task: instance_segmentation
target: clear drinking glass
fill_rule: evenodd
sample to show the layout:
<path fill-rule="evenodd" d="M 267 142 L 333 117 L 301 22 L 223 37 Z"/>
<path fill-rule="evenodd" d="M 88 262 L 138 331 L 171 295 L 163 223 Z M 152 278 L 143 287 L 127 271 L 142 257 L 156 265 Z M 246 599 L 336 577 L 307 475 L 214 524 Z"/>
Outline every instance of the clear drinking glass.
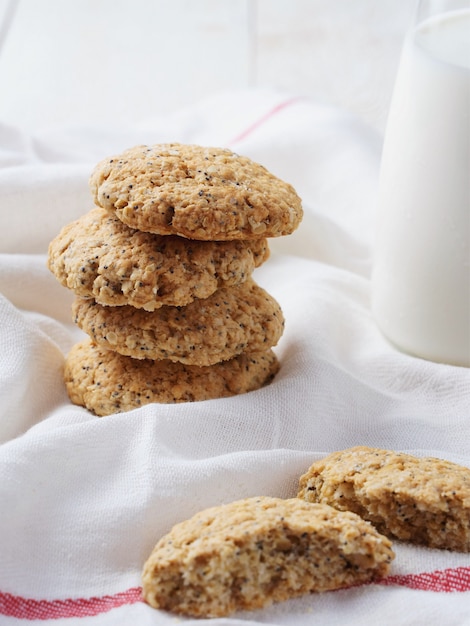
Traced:
<path fill-rule="evenodd" d="M 372 312 L 382 333 L 400 350 L 425 359 L 460 366 L 470 367 L 470 1 L 420 0 L 415 23 L 405 39 L 387 124 L 382 158 L 379 189 L 376 244 L 372 281 Z"/>

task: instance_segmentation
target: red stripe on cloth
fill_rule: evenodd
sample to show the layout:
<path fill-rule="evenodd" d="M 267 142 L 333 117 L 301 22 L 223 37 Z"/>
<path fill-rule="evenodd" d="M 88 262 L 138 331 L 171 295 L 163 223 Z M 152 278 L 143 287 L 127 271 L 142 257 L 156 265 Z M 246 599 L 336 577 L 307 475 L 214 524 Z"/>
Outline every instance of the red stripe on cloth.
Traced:
<path fill-rule="evenodd" d="M 0 614 L 26 620 L 47 620 L 76 617 L 83 618 L 97 615 L 125 605 L 131 605 L 143 601 L 141 588 L 137 587 L 116 594 L 99 597 L 57 600 L 37 600 L 0 592 Z M 427 573 L 400 575 L 392 575 L 375 583 L 385 586 L 400 586 L 430 592 L 470 592 L 470 567 L 458 567 Z"/>
<path fill-rule="evenodd" d="M 277 114 L 277 113 L 302 99 L 301 97 L 294 97 L 289 99 L 278 104 L 259 118 L 243 131 L 227 143 L 230 145 L 236 143 L 243 140 L 261 126 L 268 120 Z"/>
<path fill-rule="evenodd" d="M 83 618 L 97 615 L 125 605 L 130 605 L 142 601 L 142 590 L 139 586 L 116 594 L 99 597 L 58 600 L 37 600 L 0 592 L 0 615 L 10 616 L 18 619 L 35 620 L 45 620 L 76 617 Z"/>
<path fill-rule="evenodd" d="M 388 586 L 396 585 L 425 591 L 438 592 L 463 592 L 470 591 L 470 567 L 460 567 L 456 568 L 450 568 L 427 573 L 400 575 L 392 575 L 380 581 L 380 584 Z"/>

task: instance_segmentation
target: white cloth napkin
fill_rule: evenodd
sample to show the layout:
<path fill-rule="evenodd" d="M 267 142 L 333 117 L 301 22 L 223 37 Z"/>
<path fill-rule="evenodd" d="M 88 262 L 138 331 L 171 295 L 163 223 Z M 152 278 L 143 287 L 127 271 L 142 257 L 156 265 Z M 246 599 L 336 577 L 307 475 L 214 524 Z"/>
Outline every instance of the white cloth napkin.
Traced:
<path fill-rule="evenodd" d="M 260 91 L 225 94 L 161 119 L 147 120 L 137 128 L 66 128 L 29 137 L 14 128 L 0 128 L 0 625 L 47 623 L 70 626 L 201 624 L 206 620 L 183 619 L 152 609 L 140 600 L 140 569 L 158 539 L 176 523 L 206 507 L 254 495 L 295 496 L 298 478 L 312 462 L 328 452 L 360 444 L 442 457 L 470 467 L 470 370 L 431 363 L 398 353 L 378 332 L 368 307 L 374 209 L 382 138 L 346 113 L 285 94 Z M 62 379 L 63 355 L 82 334 L 72 326 L 70 311 L 72 296 L 46 269 L 47 244 L 63 226 L 92 207 L 86 180 L 94 164 L 103 157 L 136 144 L 171 140 L 226 146 L 255 159 L 295 186 L 304 201 L 305 219 L 295 235 L 271 242 L 272 258 L 254 274 L 257 281 L 280 301 L 286 320 L 286 330 L 276 350 L 283 367 L 270 387 L 234 398 L 179 405 L 149 405 L 127 413 L 98 418 L 68 401 Z M 300 598 L 255 612 L 210 621 L 213 625 L 404 624 L 466 624 L 470 619 L 470 555 L 413 547 L 395 542 L 396 557 L 390 577 L 382 583 Z"/>

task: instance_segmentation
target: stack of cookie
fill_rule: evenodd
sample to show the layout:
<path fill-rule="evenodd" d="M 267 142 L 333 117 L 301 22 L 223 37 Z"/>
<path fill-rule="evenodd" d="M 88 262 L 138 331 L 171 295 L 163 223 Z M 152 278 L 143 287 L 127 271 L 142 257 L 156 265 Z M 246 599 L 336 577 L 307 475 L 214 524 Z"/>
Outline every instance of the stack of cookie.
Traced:
<path fill-rule="evenodd" d="M 77 294 L 73 307 L 75 321 L 90 337 L 73 347 L 66 360 L 65 381 L 71 400 L 100 416 L 128 410 L 152 402 L 183 402 L 225 397 L 257 389 L 271 381 L 280 366 L 272 349 L 282 335 L 284 324 L 283 314 L 276 300 L 253 281 L 252 272 L 269 257 L 267 238 L 291 234 L 302 219 L 301 202 L 293 188 L 253 161 L 224 149 L 174 144 L 135 147 L 97 164 L 89 182 L 96 206 L 80 219 L 66 226 L 50 245 L 48 265 L 59 281 Z"/>

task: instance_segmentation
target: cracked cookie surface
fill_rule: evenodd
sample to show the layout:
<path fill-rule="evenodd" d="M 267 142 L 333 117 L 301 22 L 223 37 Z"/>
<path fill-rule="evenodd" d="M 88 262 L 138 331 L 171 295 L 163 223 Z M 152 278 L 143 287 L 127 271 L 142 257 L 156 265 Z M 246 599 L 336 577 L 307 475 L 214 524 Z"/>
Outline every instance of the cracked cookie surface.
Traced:
<path fill-rule="evenodd" d="M 226 149 L 172 143 L 133 147 L 115 156 L 104 159 L 96 166 L 90 178 L 90 188 L 96 204 L 114 212 L 121 221 L 135 229 L 165 235 L 179 235 L 190 239 L 211 240 L 251 239 L 289 235 L 298 227 L 303 215 L 300 199 L 292 186 L 276 177 L 260 164 Z"/>
<path fill-rule="evenodd" d="M 300 479 L 299 497 L 310 502 L 323 502 L 342 510 L 353 511 L 374 524 L 380 532 L 394 538 L 431 547 L 466 552 L 470 552 L 470 469 L 451 462 L 431 457 L 419 458 L 408 454 L 360 446 L 333 453 L 314 463 Z"/>
<path fill-rule="evenodd" d="M 373 526 L 353 513 L 338 511 L 328 505 L 308 503 L 295 498 L 286 500 L 270 497 L 252 497 L 207 509 L 176 525 L 159 541 L 145 564 L 143 572 L 143 592 L 145 600 L 153 607 L 195 617 L 223 617 L 237 610 L 251 610 L 314 591 L 321 592 L 370 581 L 385 576 L 394 557 L 390 541 L 378 533 Z"/>
<path fill-rule="evenodd" d="M 72 309 L 75 322 L 98 344 L 124 355 L 142 359 L 167 359 L 188 364 L 204 366 L 227 360 L 243 352 L 265 351 L 276 345 L 283 332 L 284 320 L 280 307 L 274 298 L 249 278 L 245 283 L 236 286 L 221 288 L 206 299 L 196 300 L 184 307 L 163 306 L 152 313 L 129 306 L 116 307 L 102 306 L 91 299 L 77 298 Z"/>
<path fill-rule="evenodd" d="M 190 241 L 181 237 L 156 235 L 131 229 L 102 208 L 95 208 L 64 228 L 49 246 L 48 263 L 49 268 L 60 282 L 80 296 L 89 297 L 104 305 L 120 306 L 126 304 L 152 311 L 164 305 L 183 306 L 198 298 L 206 298 L 222 286 L 239 284 L 247 279 L 256 267 L 263 263 L 269 256 L 268 240 L 219 242 L 211 241 Z"/>
<path fill-rule="evenodd" d="M 64 378 L 68 394 L 73 403 L 84 407 L 99 416 L 127 411 L 151 403 L 168 403 L 191 402 L 228 397 L 256 390 L 272 381 L 279 368 L 279 363 L 273 351 L 244 353 L 230 360 L 210 366 L 202 367 L 163 360 L 158 361 L 135 359 L 98 346 L 89 339 L 74 345 L 65 360 Z"/>

